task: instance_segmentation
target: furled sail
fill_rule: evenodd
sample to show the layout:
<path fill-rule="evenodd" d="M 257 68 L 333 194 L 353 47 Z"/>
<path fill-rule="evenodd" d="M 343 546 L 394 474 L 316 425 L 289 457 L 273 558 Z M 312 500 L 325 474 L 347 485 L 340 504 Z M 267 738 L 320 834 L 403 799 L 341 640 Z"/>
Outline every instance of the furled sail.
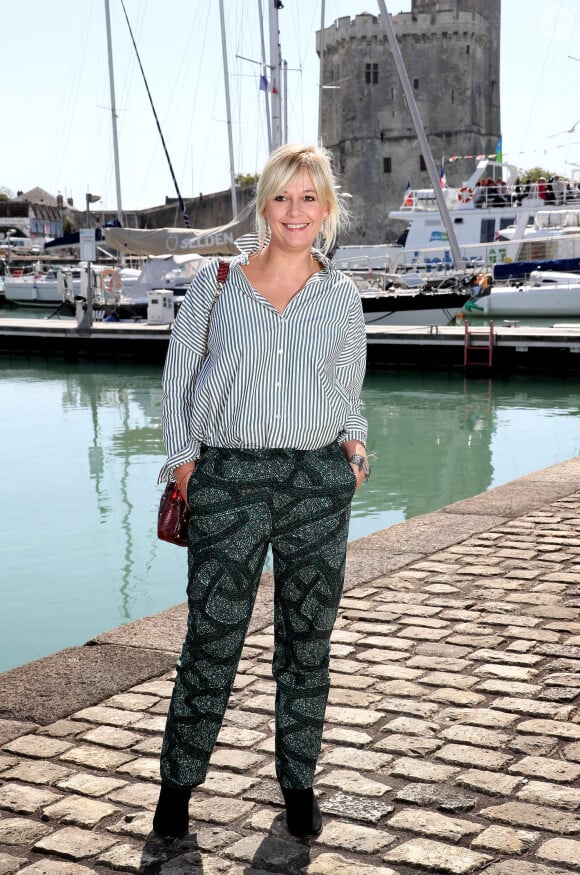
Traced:
<path fill-rule="evenodd" d="M 225 225 L 207 229 L 179 228 L 145 229 L 115 228 L 105 228 L 105 238 L 108 245 L 115 250 L 140 254 L 153 255 L 197 253 L 201 255 L 238 254 L 235 244 L 235 239 L 253 230 L 253 205 L 248 205 L 237 218 Z"/>

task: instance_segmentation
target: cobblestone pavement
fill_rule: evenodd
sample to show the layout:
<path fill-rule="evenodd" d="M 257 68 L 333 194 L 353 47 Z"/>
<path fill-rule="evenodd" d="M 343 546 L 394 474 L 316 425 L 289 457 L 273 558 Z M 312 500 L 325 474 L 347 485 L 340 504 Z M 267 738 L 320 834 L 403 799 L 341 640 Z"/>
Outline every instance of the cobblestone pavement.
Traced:
<path fill-rule="evenodd" d="M 83 875 L 124 872 L 188 875 L 408 875 L 423 872 L 499 875 L 560 875 L 580 871 L 580 616 L 580 490 L 527 510 L 491 517 L 465 538 L 460 532 L 448 546 L 406 562 L 387 574 L 357 582 L 345 594 L 333 639 L 332 686 L 316 785 L 326 825 L 320 838 L 310 843 L 292 839 L 287 832 L 273 766 L 273 684 L 270 674 L 272 630 L 266 627 L 249 636 L 225 722 L 206 783 L 191 795 L 191 832 L 183 841 L 165 842 L 152 837 L 151 822 L 158 789 L 158 756 L 172 673 L 163 674 L 44 726 L 16 722 L 0 751 L 0 875 Z"/>

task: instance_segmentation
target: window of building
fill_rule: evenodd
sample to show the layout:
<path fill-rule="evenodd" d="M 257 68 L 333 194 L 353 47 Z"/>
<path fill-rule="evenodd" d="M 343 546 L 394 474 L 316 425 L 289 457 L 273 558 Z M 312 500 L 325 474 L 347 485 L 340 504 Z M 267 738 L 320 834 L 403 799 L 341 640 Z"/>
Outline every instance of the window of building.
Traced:
<path fill-rule="evenodd" d="M 365 80 L 366 84 L 378 84 L 378 63 L 367 63 L 365 66 Z"/>
<path fill-rule="evenodd" d="M 419 88 L 419 80 L 418 78 L 414 78 L 413 81 L 413 86 L 414 90 L 418 90 Z"/>
<path fill-rule="evenodd" d="M 420 155 L 420 171 L 426 171 L 427 169 L 425 161 L 423 155 Z"/>
<path fill-rule="evenodd" d="M 468 43 L 466 46 L 466 54 L 469 55 L 470 53 L 470 46 Z"/>
<path fill-rule="evenodd" d="M 392 171 L 392 158 L 390 157 L 384 157 L 383 160 L 383 172 L 386 173 L 391 173 Z"/>

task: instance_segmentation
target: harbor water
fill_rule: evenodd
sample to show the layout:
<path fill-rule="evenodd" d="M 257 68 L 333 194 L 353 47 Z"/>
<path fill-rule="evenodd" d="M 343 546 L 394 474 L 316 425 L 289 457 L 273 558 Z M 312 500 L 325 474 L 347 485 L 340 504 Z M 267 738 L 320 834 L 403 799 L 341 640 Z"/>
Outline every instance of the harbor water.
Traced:
<path fill-rule="evenodd" d="M 86 641 L 104 631 L 185 601 L 186 550 L 157 541 L 156 513 L 162 487 L 155 484 L 162 461 L 160 367 L 135 364 L 79 363 L 3 358 L 0 367 L 3 538 L 1 556 L 0 671 Z M 578 454 L 580 447 L 577 380 L 516 376 L 508 380 L 464 379 L 463 373 L 372 373 L 367 374 L 363 396 L 365 413 L 369 420 L 373 475 L 355 497 L 349 537 L 355 539 L 414 516 L 423 514 Z"/>

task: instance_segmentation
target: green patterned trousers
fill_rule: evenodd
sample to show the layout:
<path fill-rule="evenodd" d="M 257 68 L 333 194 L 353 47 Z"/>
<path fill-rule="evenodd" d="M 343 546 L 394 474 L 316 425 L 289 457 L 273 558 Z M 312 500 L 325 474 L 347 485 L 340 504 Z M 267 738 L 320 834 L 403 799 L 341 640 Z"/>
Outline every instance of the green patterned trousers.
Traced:
<path fill-rule="evenodd" d="M 204 452 L 187 486 L 190 511 L 188 562 L 188 624 L 167 719 L 161 755 L 161 778 L 173 787 L 193 787 L 204 781 L 235 677 L 268 548 L 272 546 L 274 569 L 274 649 L 272 669 L 276 684 L 276 774 L 282 787 L 301 790 L 311 786 L 321 742 L 329 684 L 330 638 L 342 593 L 351 502 L 356 484 L 356 478 L 337 443 L 317 450 L 250 450 L 210 448 Z"/>

